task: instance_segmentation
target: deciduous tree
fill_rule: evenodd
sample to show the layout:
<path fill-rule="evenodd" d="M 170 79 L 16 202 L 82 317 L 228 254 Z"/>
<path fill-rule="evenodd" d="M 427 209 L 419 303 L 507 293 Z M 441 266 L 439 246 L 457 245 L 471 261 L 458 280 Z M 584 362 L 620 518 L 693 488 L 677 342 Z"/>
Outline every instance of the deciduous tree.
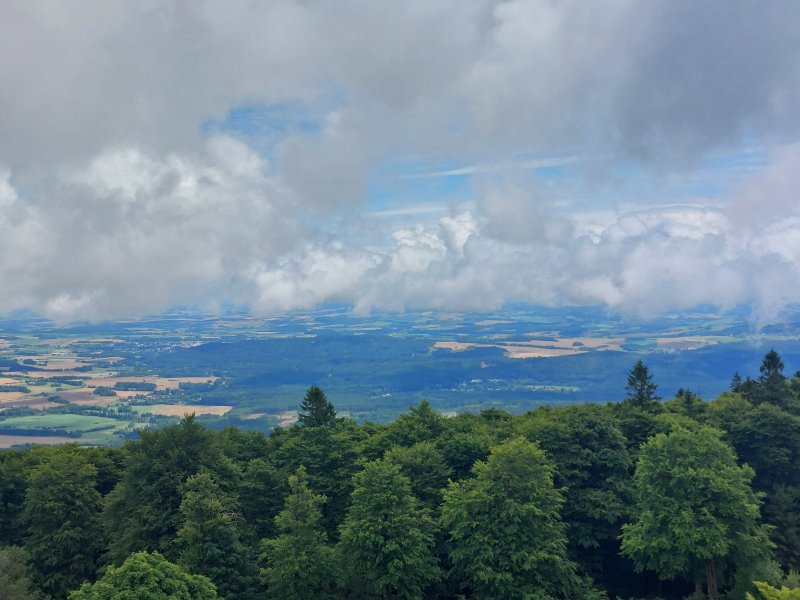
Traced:
<path fill-rule="evenodd" d="M 119 567 L 110 566 L 96 583 L 86 583 L 70 594 L 69 600 L 217 600 L 219 597 L 212 582 L 204 576 L 189 574 L 178 566 L 168 561 L 158 553 L 139 552 L 132 555 Z"/>
<path fill-rule="evenodd" d="M 431 441 L 417 443 L 409 447 L 395 447 L 386 452 L 384 458 L 389 461 L 400 466 L 402 473 L 409 478 L 413 494 L 419 499 L 423 506 L 432 510 L 440 505 L 442 498 L 442 492 L 448 481 L 451 471 L 445 463 L 441 453 Z"/>
<path fill-rule="evenodd" d="M 84 454 L 66 446 L 53 454 L 30 473 L 23 509 L 23 517 L 28 529 L 28 534 L 25 548 L 30 555 L 36 571 L 36 582 L 43 591 L 57 598 L 64 598 L 68 592 L 95 575 L 96 563 L 103 541 L 98 519 L 101 506 L 101 498 L 96 488 L 97 469 L 87 461 Z"/>
<path fill-rule="evenodd" d="M 451 558 L 454 565 L 453 574 L 460 581 L 466 597 L 484 600 L 499 598 L 510 600 L 533 598 L 564 598 L 592 597 L 588 590 L 582 590 L 575 564 L 568 558 L 565 526 L 560 517 L 563 500 L 561 493 L 553 486 L 553 467 L 539 447 L 521 438 L 516 438 L 493 449 L 486 462 L 479 462 L 473 467 L 474 478 L 451 484 L 446 491 L 442 513 L 442 523 L 449 532 L 453 543 Z"/>
<path fill-rule="evenodd" d="M 322 599 L 332 597 L 335 586 L 333 549 L 327 544 L 327 536 L 321 526 L 322 513 L 321 508 L 325 501 L 325 496 L 315 494 L 310 490 L 305 469 L 301 467 L 289 479 L 290 493 L 286 500 L 284 509 L 275 519 L 279 535 L 275 538 L 263 540 L 261 547 L 262 576 L 272 597 L 290 600 Z"/>
<path fill-rule="evenodd" d="M 733 449 L 719 438 L 722 432 L 703 426 L 694 432 L 678 427 L 672 433 L 655 435 L 643 448 L 635 471 L 636 513 L 634 522 L 623 527 L 623 552 L 633 559 L 639 569 L 654 570 L 664 579 L 686 578 L 705 579 L 710 600 L 717 600 L 719 573 L 722 569 L 768 557 L 770 546 L 766 529 L 758 524 L 760 502 L 750 486 L 754 474 L 750 466 L 738 466 Z"/>
<path fill-rule="evenodd" d="M 355 476 L 351 503 L 345 520 L 340 529 L 341 537 L 337 550 L 342 568 L 345 597 L 353 598 L 393 598 L 407 600 L 422 599 L 425 588 L 439 580 L 440 572 L 432 553 L 434 524 L 425 511 L 419 508 L 417 499 L 413 496 L 409 479 L 402 474 L 399 466 L 384 460 L 368 462 L 362 471 Z"/>
<path fill-rule="evenodd" d="M 33 573 L 30 567 L 28 554 L 20 547 L 11 546 L 9 547 L 0 547 L 0 597 L 4 600 L 39 600 L 41 596 L 32 583 Z"/>
<path fill-rule="evenodd" d="M 177 554 L 173 541 L 183 519 L 179 510 L 182 499 L 181 487 L 187 478 L 203 470 L 221 474 L 221 480 L 232 484 L 236 479 L 234 466 L 217 445 L 213 432 L 204 427 L 191 414 L 177 424 L 160 430 L 140 432 L 140 439 L 126 444 L 125 474 L 112 492 L 105 499 L 103 522 L 110 538 L 109 553 L 112 563 L 121 564 L 133 551 L 158 550 L 170 559 L 177 560 Z"/>
<path fill-rule="evenodd" d="M 207 576 L 215 585 L 220 595 L 225 598 L 252 599 L 259 597 L 257 568 L 254 557 L 240 541 L 238 516 L 232 506 L 232 500 L 224 495 L 208 471 L 189 477 L 183 488 L 183 499 L 180 506 L 180 512 L 183 517 L 183 524 L 177 533 L 176 543 L 180 551 L 179 564 L 190 572 Z"/>
<path fill-rule="evenodd" d="M 606 562 L 618 563 L 620 528 L 628 514 L 632 491 L 630 483 L 631 460 L 624 438 L 607 407 L 595 405 L 577 405 L 558 410 L 545 408 L 526 415 L 519 422 L 518 429 L 528 440 L 538 443 L 555 465 L 554 480 L 556 487 L 564 490 L 564 503 L 560 514 L 567 526 L 570 554 L 592 577 L 601 578 Z"/>
<path fill-rule="evenodd" d="M 800 588 L 790 588 L 786 587 L 776 588 L 762 582 L 756 582 L 755 585 L 757 589 L 757 596 L 747 592 L 747 600 L 800 600 Z"/>

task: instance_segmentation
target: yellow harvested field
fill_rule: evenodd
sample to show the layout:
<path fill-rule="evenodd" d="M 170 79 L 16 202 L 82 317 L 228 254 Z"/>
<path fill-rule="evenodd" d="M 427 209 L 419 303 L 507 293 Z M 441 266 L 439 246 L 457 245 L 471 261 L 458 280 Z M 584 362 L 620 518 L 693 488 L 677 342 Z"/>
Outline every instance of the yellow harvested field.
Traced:
<path fill-rule="evenodd" d="M 0 391 L 0 403 L 6 403 L 6 402 L 19 400 L 27 395 L 23 392 L 18 392 Z"/>
<path fill-rule="evenodd" d="M 515 359 L 538 358 L 558 357 L 563 356 L 580 354 L 585 353 L 585 350 L 566 348 L 539 348 L 527 346 L 516 346 L 504 345 L 497 347 L 502 347 L 506 352 L 509 358 Z"/>
<path fill-rule="evenodd" d="M 24 384 L 24 382 L 18 379 L 7 377 L 0 377 L 0 385 L 20 385 Z"/>
<path fill-rule="evenodd" d="M 657 346 L 664 349 L 677 350 L 685 350 L 692 349 L 711 344 L 715 344 L 721 341 L 731 341 L 732 338 L 718 337 L 681 336 L 680 336 L 675 337 L 668 337 L 656 338 Z"/>
<path fill-rule="evenodd" d="M 36 436 L 14 435 L 0 435 L 0 448 L 7 449 L 15 445 L 26 444 L 46 444 L 50 445 L 74 442 L 79 441 L 75 438 L 51 436 Z"/>
<path fill-rule="evenodd" d="M 577 337 L 575 338 L 558 338 L 554 340 L 549 340 L 543 339 L 520 343 L 522 345 L 532 345 L 542 347 L 553 347 L 564 348 L 583 347 L 591 349 L 602 348 L 615 349 L 619 349 L 624 342 L 624 338 L 599 338 Z M 534 333 L 526 334 L 526 337 L 537 336 L 544 336 L 547 334 Z M 579 347 L 574 345 L 579 343 Z"/>
<path fill-rule="evenodd" d="M 148 412 L 159 415 L 168 416 L 181 416 L 192 413 L 198 414 L 207 414 L 220 416 L 225 414 L 231 410 L 233 406 L 221 405 L 201 405 L 179 404 L 170 405 L 164 404 L 159 404 L 146 407 Z"/>
<path fill-rule="evenodd" d="M 456 352 L 468 350 L 474 348 L 496 348 L 504 350 L 508 357 L 513 359 L 542 358 L 556 357 L 581 354 L 591 350 L 621 350 L 621 344 L 625 341 L 620 338 L 560 338 L 553 340 L 535 340 L 519 342 L 478 343 L 472 342 L 448 341 L 437 341 L 432 347 L 436 349 L 444 349 Z M 542 335 L 540 334 L 527 334 L 531 335 Z"/>
<path fill-rule="evenodd" d="M 251 414 L 246 416 L 244 420 L 254 420 L 262 417 L 267 416 L 268 413 L 253 413 Z"/>
<path fill-rule="evenodd" d="M 438 341 L 432 346 L 437 349 L 447 349 L 455 352 L 462 351 L 477 347 L 491 347 L 492 345 L 451 341 Z"/>
<path fill-rule="evenodd" d="M 279 425 L 281 427 L 287 427 L 292 425 L 297 422 L 297 413 L 292 412 L 286 413 L 279 415 L 280 420 Z"/>

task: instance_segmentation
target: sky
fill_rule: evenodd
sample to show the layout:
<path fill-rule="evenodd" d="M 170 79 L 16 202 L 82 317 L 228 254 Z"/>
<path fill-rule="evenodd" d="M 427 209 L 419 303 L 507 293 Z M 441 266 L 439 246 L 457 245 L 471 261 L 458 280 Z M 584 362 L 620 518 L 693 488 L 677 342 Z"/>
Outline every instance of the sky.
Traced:
<path fill-rule="evenodd" d="M 73 0 L 8 0 L 0 4 L 0 315 L 31 311 L 59 321 L 110 319 L 157 313 L 181 305 L 212 312 L 236 305 L 263 316 L 335 302 L 351 304 L 356 312 L 409 309 L 496 310 L 509 303 L 606 306 L 609 310 L 653 315 L 707 304 L 724 309 L 747 303 L 767 322 L 800 300 L 800 3 L 793 0 L 504 0 L 225 0 Z"/>

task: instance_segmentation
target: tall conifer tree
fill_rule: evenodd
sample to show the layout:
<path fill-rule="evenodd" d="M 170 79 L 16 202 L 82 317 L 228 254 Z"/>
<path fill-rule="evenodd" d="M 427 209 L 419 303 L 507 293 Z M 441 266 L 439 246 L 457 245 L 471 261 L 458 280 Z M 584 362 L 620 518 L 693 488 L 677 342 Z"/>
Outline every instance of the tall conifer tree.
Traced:
<path fill-rule="evenodd" d="M 325 426 L 332 425 L 336 417 L 336 412 L 332 404 L 327 398 L 324 392 L 318 386 L 314 385 L 309 388 L 300 406 L 298 418 L 301 425 L 308 426 Z"/>

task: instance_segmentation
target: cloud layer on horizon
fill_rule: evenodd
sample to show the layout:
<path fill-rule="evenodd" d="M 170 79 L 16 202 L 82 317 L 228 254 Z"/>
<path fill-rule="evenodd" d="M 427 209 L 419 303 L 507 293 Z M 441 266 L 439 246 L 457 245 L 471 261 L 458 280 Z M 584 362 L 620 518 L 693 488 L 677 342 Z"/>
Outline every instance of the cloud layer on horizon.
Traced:
<path fill-rule="evenodd" d="M 800 147 L 795 143 L 800 125 L 800 4 L 746 0 L 699 5 L 686 1 L 618 1 L 597 5 L 571 0 L 344 2 L 131 3 L 87 1 L 65 7 L 41 2 L 11 2 L 0 8 L 0 120 L 0 314 L 26 308 L 62 320 L 136 315 L 189 304 L 211 310 L 225 302 L 248 306 L 258 315 L 344 300 L 360 310 L 429 307 L 464 310 L 494 308 L 511 301 L 549 304 L 602 303 L 614 309 L 653 313 L 705 303 L 726 307 L 752 302 L 766 319 L 800 299 Z M 737 153 L 753 142 L 763 147 L 770 164 L 729 182 L 726 194 L 598 205 L 571 200 L 566 180 L 543 183 L 526 170 L 511 167 L 469 176 L 474 196 L 435 219 L 380 219 L 366 207 L 368 185 L 381 165 L 413 158 L 418 164 L 520 163 L 520 156 L 590 155 L 582 173 L 588 183 L 612 195 L 625 185 L 614 166 L 635 164 L 652 181 L 692 177 L 710 155 Z M 230 115 L 249 106 L 266 121 L 232 128 Z"/>

